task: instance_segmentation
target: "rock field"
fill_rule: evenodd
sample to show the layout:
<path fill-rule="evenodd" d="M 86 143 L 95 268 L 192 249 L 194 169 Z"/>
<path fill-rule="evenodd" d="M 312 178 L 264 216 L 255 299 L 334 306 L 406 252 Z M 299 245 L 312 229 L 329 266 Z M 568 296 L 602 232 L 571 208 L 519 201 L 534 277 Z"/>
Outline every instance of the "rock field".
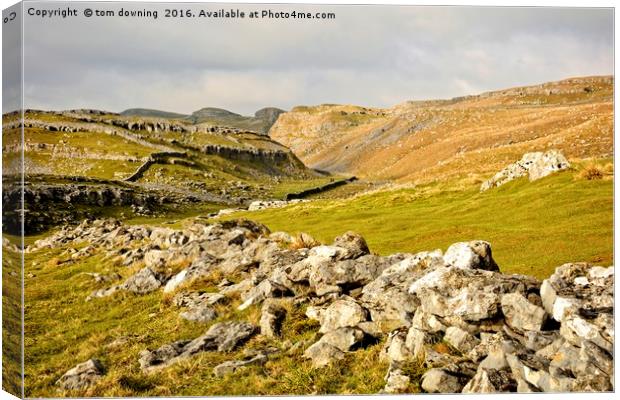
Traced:
<path fill-rule="evenodd" d="M 422 390 L 431 393 L 546 392 L 571 391 L 613 391 L 613 292 L 614 268 L 571 262 L 557 267 L 554 274 L 542 282 L 527 276 L 502 274 L 492 255 L 491 245 L 483 241 L 459 242 L 445 250 L 383 256 L 372 254 L 364 238 L 350 231 L 336 238 L 332 245 L 317 245 L 307 249 L 292 245 L 294 238 L 283 232 L 271 233 L 265 226 L 248 220 L 227 221 L 211 224 L 195 222 L 181 229 L 123 224 L 115 219 L 85 221 L 76 227 L 67 226 L 27 248 L 26 253 L 65 245 L 74 260 L 101 252 L 120 259 L 125 266 L 143 263 L 143 268 L 128 279 L 92 293 L 85 301 L 96 301 L 106 308 L 106 298 L 124 290 L 139 295 L 156 291 L 172 296 L 182 318 L 206 325 L 204 334 L 194 338 L 182 338 L 155 349 L 143 349 L 134 360 L 145 374 L 155 373 L 201 352 L 227 352 L 240 348 L 255 334 L 286 340 L 287 332 L 282 330 L 287 303 L 306 305 L 306 318 L 319 322 L 320 339 L 314 343 L 289 343 L 281 348 L 252 349 L 243 360 L 229 360 L 213 368 L 216 376 L 228 375 L 248 365 L 265 363 L 275 352 L 286 352 L 303 345 L 304 355 L 317 369 L 334 362 L 359 349 L 380 342 L 383 347 L 382 356 L 388 362 L 383 393 L 404 393 L 412 379 L 406 367 L 411 362 L 422 362 L 425 372 L 421 379 Z M 66 372 L 56 384 L 63 389 L 83 389 L 116 367 L 91 359 Z M 257 306 L 261 311 L 259 327 L 245 321 L 230 320 L 207 325 L 217 317 L 217 306 L 226 305 L 230 296 L 241 296 L 240 310 Z M 216 271 L 222 276 L 218 294 L 188 291 L 189 283 Z M 186 269 L 172 270 L 169 266 L 179 258 L 190 261 Z"/>

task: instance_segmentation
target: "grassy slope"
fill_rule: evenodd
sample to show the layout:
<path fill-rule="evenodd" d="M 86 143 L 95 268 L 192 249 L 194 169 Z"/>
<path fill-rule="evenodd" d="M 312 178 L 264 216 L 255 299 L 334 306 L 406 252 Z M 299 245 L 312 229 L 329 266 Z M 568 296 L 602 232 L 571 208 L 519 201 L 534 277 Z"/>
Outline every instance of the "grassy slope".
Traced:
<path fill-rule="evenodd" d="M 306 232 L 327 243 L 347 229 L 363 234 L 373 251 L 382 254 L 398 252 L 414 252 L 439 248 L 445 250 L 453 242 L 482 239 L 492 243 L 495 258 L 504 272 L 529 274 L 541 278 L 549 276 L 555 268 L 565 262 L 588 261 L 609 266 L 613 257 L 613 184 L 611 180 L 585 180 L 577 178 L 577 173 L 570 171 L 533 182 L 522 179 L 484 193 L 479 193 L 477 185 L 466 190 L 447 190 L 436 187 L 381 192 L 344 201 L 324 200 L 289 207 L 234 215 L 251 218 L 264 223 L 274 231 Z"/>
<path fill-rule="evenodd" d="M 140 373 L 137 361 L 139 352 L 146 348 L 155 348 L 175 340 L 197 337 L 207 329 L 206 325 L 184 321 L 178 315 L 179 310 L 159 292 L 143 296 L 119 294 L 107 299 L 84 302 L 84 298 L 93 290 L 108 285 L 96 283 L 82 272 L 119 273 L 126 278 L 141 266 L 121 267 L 117 262 L 98 255 L 76 262 L 61 254 L 64 248 L 29 255 L 27 273 L 34 273 L 26 282 L 26 394 L 33 397 L 59 395 L 109 396 L 349 393 L 375 393 L 381 389 L 387 365 L 378 358 L 382 344 L 349 354 L 346 359 L 325 370 L 314 370 L 301 356 L 304 347 L 291 355 L 276 356 L 263 367 L 254 366 L 223 378 L 213 377 L 212 368 L 225 360 L 242 358 L 243 349 L 227 354 L 205 353 L 158 373 L 147 375 Z M 612 261 L 612 180 L 580 180 L 576 171 L 568 171 L 531 183 L 521 180 L 482 194 L 472 187 L 462 190 L 448 190 L 439 185 L 364 195 L 347 200 L 322 200 L 290 207 L 245 214 L 269 225 L 273 230 L 306 231 L 327 242 L 347 229 L 358 231 L 366 237 L 372 249 L 384 254 L 446 247 L 455 241 L 479 238 L 489 240 L 493 245 L 495 258 L 505 272 L 527 273 L 543 278 L 562 262 L 584 260 L 606 265 Z M 109 369 L 102 381 L 85 393 L 60 393 L 53 384 L 66 370 L 90 357 L 99 357 Z M 316 339 L 317 325 L 303 318 L 303 308 L 290 307 L 284 329 L 285 338 L 295 343 L 306 339 L 310 343 Z M 221 309 L 221 320 L 245 320 L 258 323 L 259 307 L 253 307 L 243 312 L 233 311 L 240 300 L 234 298 L 230 307 Z M 245 347 L 280 346 L 281 342 L 255 337 Z M 196 283 L 192 289 L 214 291 L 219 278 Z M 128 338 L 126 343 L 110 348 L 109 344 L 122 337 Z M 418 390 L 415 379 L 410 391 Z"/>
<path fill-rule="evenodd" d="M 31 397 L 50 396 L 115 396 L 349 393 L 375 393 L 383 387 L 387 365 L 379 357 L 382 343 L 348 354 L 346 359 L 325 370 L 315 370 L 301 356 L 305 347 L 317 339 L 317 325 L 302 317 L 305 309 L 290 306 L 282 337 L 294 343 L 308 341 L 297 352 L 275 357 L 264 366 L 254 366 L 223 378 L 213 377 L 212 368 L 225 360 L 242 358 L 243 349 L 228 354 L 204 353 L 158 373 L 147 375 L 140 372 L 137 359 L 140 351 L 177 340 L 193 338 L 205 332 L 209 325 L 184 321 L 178 315 L 179 310 L 160 292 L 139 296 L 121 293 L 110 298 L 84 302 L 85 297 L 95 289 L 111 285 L 96 282 L 82 272 L 120 273 L 125 279 L 139 269 L 140 265 L 126 268 L 100 254 L 75 262 L 61 248 L 28 254 L 26 274 L 35 274 L 26 279 L 26 395 Z M 479 193 L 477 184 L 464 184 L 465 188 L 446 183 L 363 195 L 344 200 L 324 199 L 285 208 L 238 214 L 266 223 L 272 230 L 307 231 L 326 243 L 349 228 L 362 233 L 374 251 L 384 254 L 443 248 L 459 240 L 484 239 L 492 243 L 495 257 L 504 272 L 528 273 L 543 279 L 562 262 L 586 260 L 608 265 L 612 261 L 613 180 L 584 180 L 578 170 L 561 173 L 531 183 L 523 179 L 485 193 Z M 67 369 L 91 357 L 100 358 L 108 370 L 105 377 L 93 388 L 77 393 L 59 393 L 53 384 Z M 242 312 L 234 311 L 240 300 L 233 298 L 231 306 L 221 309 L 220 320 L 246 320 L 258 324 L 260 308 L 252 307 Z M 272 341 L 256 336 L 244 348 L 281 346 L 282 341 Z M 221 276 L 195 283 L 191 289 L 213 291 Z M 127 340 L 123 345 L 109 346 L 123 336 Z M 419 391 L 415 378 L 409 392 Z M 422 371 L 413 365 L 414 373 Z"/>
<path fill-rule="evenodd" d="M 2 353 L 3 357 L 2 370 L 3 378 L 2 385 L 2 389 L 17 396 L 21 396 L 21 267 L 21 263 L 20 254 L 3 247 L 2 252 L 2 327 Z M 12 237 L 16 243 L 19 243 L 18 238 Z"/>
<path fill-rule="evenodd" d="M 291 355 L 285 354 L 274 356 L 265 366 L 253 366 L 223 378 L 215 377 L 212 372 L 213 367 L 224 361 L 243 357 L 243 348 L 228 354 L 214 353 L 203 353 L 157 373 L 146 375 L 140 371 L 138 363 L 139 352 L 147 348 L 152 349 L 176 340 L 194 338 L 205 332 L 209 325 L 185 321 L 178 316 L 179 310 L 160 291 L 141 296 L 123 293 L 108 298 L 84 302 L 85 297 L 95 289 L 107 285 L 96 283 L 83 272 L 119 273 L 126 278 L 138 270 L 140 265 L 129 268 L 119 266 L 114 260 L 104 260 L 99 254 L 76 263 L 61 255 L 63 248 L 30 254 L 28 271 L 34 274 L 26 283 L 26 397 L 69 396 L 149 396 L 339 393 L 376 393 L 384 384 L 383 377 L 388 366 L 379 359 L 381 345 L 377 344 L 350 354 L 343 360 L 325 370 L 316 370 L 301 356 L 305 348 L 318 339 L 318 324 L 303 317 L 305 309 L 291 305 L 282 330 L 293 343 L 305 340 L 307 344 Z M 58 391 L 54 383 L 65 371 L 91 357 L 98 357 L 107 368 L 106 375 L 97 385 L 86 391 L 70 393 Z M 242 312 L 234 311 L 240 303 L 240 299 L 233 299 L 230 305 L 218 308 L 221 315 L 217 321 L 230 320 L 246 320 L 258 325 L 261 307 L 252 307 Z M 256 336 L 247 343 L 244 348 L 280 347 L 281 342 Z M 214 291 L 216 279 L 209 279 L 194 284 L 191 289 Z M 127 341 L 115 346 L 110 344 L 121 337 Z"/>

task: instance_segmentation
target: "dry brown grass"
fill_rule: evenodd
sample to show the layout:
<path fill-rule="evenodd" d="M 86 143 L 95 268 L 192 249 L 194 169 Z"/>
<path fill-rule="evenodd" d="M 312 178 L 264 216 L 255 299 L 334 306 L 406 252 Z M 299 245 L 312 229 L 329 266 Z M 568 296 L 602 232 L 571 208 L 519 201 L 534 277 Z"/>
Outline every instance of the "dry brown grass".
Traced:
<path fill-rule="evenodd" d="M 582 179 L 590 180 L 603 179 L 604 175 L 603 171 L 597 166 L 595 165 L 591 165 L 582 170 L 578 175 L 579 178 Z"/>
<path fill-rule="evenodd" d="M 614 168 L 613 163 L 607 163 L 603 164 L 597 163 L 589 163 L 583 167 L 576 176 L 576 179 L 591 180 L 597 180 L 609 178 L 613 177 L 614 172 Z"/>
<path fill-rule="evenodd" d="M 455 103 L 432 103 L 404 104 L 393 107 L 389 112 L 360 122 L 340 114 L 342 106 L 326 107 L 314 107 L 314 113 L 292 111 L 283 115 L 272 129 L 272 137 L 288 146 L 309 166 L 320 165 L 324 169 L 334 169 L 372 180 L 429 183 L 435 181 L 466 177 L 473 173 L 472 184 L 478 179 L 487 179 L 490 175 L 529 152 L 557 149 L 570 159 L 580 159 L 610 157 L 613 147 L 613 82 L 604 77 L 550 83 L 548 89 L 534 90 L 526 99 L 519 95 L 516 89 L 510 94 L 498 94 L 482 98 L 472 98 Z M 583 87 L 592 84 L 598 88 L 592 93 L 583 92 Z M 344 122 L 332 127 L 335 117 Z M 554 87 L 554 95 L 546 90 Z"/>
<path fill-rule="evenodd" d="M 321 243 L 308 234 L 303 232 L 301 232 L 294 237 L 292 242 L 289 246 L 290 249 L 295 250 L 306 248 L 310 249 L 311 248 L 316 247 L 321 245 Z"/>

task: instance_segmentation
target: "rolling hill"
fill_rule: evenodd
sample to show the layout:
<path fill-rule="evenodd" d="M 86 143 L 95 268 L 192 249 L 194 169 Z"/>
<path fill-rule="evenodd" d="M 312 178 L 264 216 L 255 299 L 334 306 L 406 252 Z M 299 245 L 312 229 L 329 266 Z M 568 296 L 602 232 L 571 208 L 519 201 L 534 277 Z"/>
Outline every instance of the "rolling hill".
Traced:
<path fill-rule="evenodd" d="M 518 159 L 526 152 L 558 149 L 570 159 L 600 158 L 610 156 L 613 151 L 613 76 L 600 76 L 569 79 L 532 86 L 514 88 L 447 100 L 411 101 L 386 109 L 380 109 L 349 105 L 299 106 L 280 116 L 269 132 L 271 137 L 289 147 L 309 166 L 320 169 L 354 174 L 368 179 L 425 182 L 459 177 L 487 175 Z"/>

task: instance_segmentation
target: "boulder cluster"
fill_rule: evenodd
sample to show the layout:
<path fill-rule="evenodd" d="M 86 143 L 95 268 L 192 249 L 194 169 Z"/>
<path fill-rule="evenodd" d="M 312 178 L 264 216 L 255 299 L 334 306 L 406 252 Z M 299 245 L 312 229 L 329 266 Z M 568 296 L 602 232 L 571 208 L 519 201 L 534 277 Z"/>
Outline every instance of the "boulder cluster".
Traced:
<path fill-rule="evenodd" d="M 527 176 L 531 182 L 556 172 L 570 168 L 570 164 L 563 154 L 556 150 L 550 150 L 546 152 L 536 152 L 524 154 L 521 160 L 509 165 L 497 173 L 490 179 L 482 183 L 480 190 L 482 192 L 505 184 L 516 179 Z"/>
<path fill-rule="evenodd" d="M 426 393 L 613 391 L 613 289 L 614 269 L 579 263 L 562 265 L 543 283 L 529 276 L 502 274 L 493 258 L 490 244 L 484 241 L 456 242 L 444 252 L 440 250 L 380 256 L 371 253 L 364 238 L 350 231 L 336 238 L 332 245 L 321 245 L 309 239 L 300 242 L 283 232 L 270 233 L 265 226 L 245 219 L 207 224 L 196 221 L 181 229 L 121 224 L 115 220 L 95 220 L 62 230 L 26 249 L 31 251 L 88 242 L 78 250 L 68 250 L 74 260 L 105 250 L 126 266 L 143 263 L 143 268 L 123 282 L 94 292 L 86 300 L 98 302 L 120 290 L 141 294 L 158 291 L 171 295 L 183 318 L 209 326 L 201 337 L 179 340 L 140 352 L 135 361 L 146 374 L 157 371 L 202 352 L 228 352 L 240 348 L 256 334 L 288 341 L 284 323 L 291 305 L 303 306 L 306 318 L 316 321 L 319 337 L 314 343 L 289 343 L 289 349 L 297 349 L 316 368 L 324 367 L 368 346 L 382 346 L 381 356 L 387 365 L 384 393 L 406 393 L 417 381 Z M 57 382 L 63 387 L 78 388 L 87 386 L 104 373 L 104 367 L 92 360 L 71 370 Z M 269 348 L 248 350 L 244 359 L 229 360 L 215 367 L 213 373 L 220 377 L 249 365 L 266 362 L 272 354 L 288 350 Z M 259 327 L 247 321 L 227 320 L 213 323 L 220 311 L 235 304 L 239 311 L 256 306 L 261 312 Z M 215 274 L 219 277 L 218 292 L 194 292 L 189 282 Z M 412 365 L 425 372 L 421 377 L 412 373 Z"/>

